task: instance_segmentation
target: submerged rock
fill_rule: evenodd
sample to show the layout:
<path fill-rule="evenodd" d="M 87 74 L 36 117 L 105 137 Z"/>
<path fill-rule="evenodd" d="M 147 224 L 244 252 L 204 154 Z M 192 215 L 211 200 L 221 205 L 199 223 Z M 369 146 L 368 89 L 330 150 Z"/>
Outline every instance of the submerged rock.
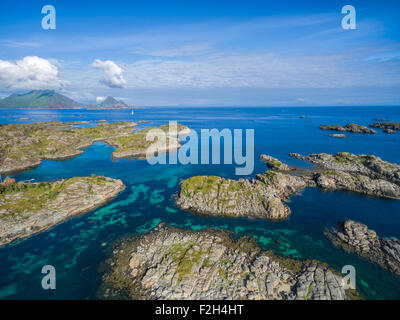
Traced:
<path fill-rule="evenodd" d="M 352 123 L 349 123 L 344 126 L 336 125 L 320 125 L 320 129 L 323 130 L 327 130 L 342 131 L 357 133 L 377 134 L 376 133 L 376 131 L 365 126 L 360 125 Z"/>
<path fill-rule="evenodd" d="M 378 264 L 383 268 L 388 270 L 400 276 L 400 240 L 392 238 L 391 239 L 378 237 L 375 231 L 371 230 L 364 224 L 352 220 L 348 220 L 339 224 L 339 228 L 327 231 L 326 234 L 331 241 L 335 246 L 340 247 L 349 252 L 353 252 L 373 262 Z"/>
<path fill-rule="evenodd" d="M 231 299 L 262 300 L 266 299 L 289 300 L 338 300 L 349 299 L 350 295 L 342 286 L 342 276 L 321 262 L 315 261 L 303 261 L 279 257 L 270 252 L 262 251 L 251 241 L 247 238 L 234 241 L 225 232 L 207 231 L 186 231 L 162 225 L 141 237 L 127 240 L 114 250 L 112 258 L 108 260 L 109 272 L 103 276 L 102 292 L 107 292 L 106 298 L 112 297 L 134 299 L 208 300 L 215 299 Z"/>

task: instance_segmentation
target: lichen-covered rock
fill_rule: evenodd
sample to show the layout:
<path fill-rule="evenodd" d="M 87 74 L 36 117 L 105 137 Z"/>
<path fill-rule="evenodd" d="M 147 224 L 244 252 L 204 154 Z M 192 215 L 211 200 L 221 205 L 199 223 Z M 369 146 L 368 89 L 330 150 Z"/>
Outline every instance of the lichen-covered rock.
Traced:
<path fill-rule="evenodd" d="M 365 126 L 360 125 L 352 123 L 349 123 L 344 126 L 336 125 L 320 125 L 320 129 L 323 130 L 330 130 L 343 132 L 362 133 L 372 134 L 376 134 L 376 131 Z"/>
<path fill-rule="evenodd" d="M 290 209 L 282 202 L 287 200 L 292 195 L 306 187 L 314 185 L 313 181 L 306 177 L 281 172 L 271 171 L 267 171 L 266 173 L 257 175 L 256 179 L 249 180 L 243 179 L 235 180 L 212 176 L 197 176 L 189 178 L 181 183 L 181 189 L 178 195 L 176 203 L 184 210 L 188 210 L 198 213 L 217 216 L 242 217 L 255 217 L 271 219 L 282 219 L 287 217 L 290 213 Z"/>
<path fill-rule="evenodd" d="M 277 257 L 273 253 L 262 251 L 247 239 L 232 240 L 228 235 L 221 232 L 185 231 L 165 226 L 159 226 L 154 230 L 137 239 L 127 240 L 114 250 L 113 257 L 108 261 L 109 271 L 103 278 L 102 298 L 164 299 L 179 300 L 247 299 L 258 300 L 270 299 L 289 300 L 298 299 L 302 300 L 309 299 L 341 300 L 348 298 L 342 284 L 342 277 L 327 266 L 317 261 L 303 261 Z"/>
<path fill-rule="evenodd" d="M 0 187 L 0 246 L 8 243 L 17 239 L 23 238 L 45 230 L 71 217 L 85 213 L 103 205 L 114 198 L 121 191 L 125 188 L 121 180 L 93 175 L 89 177 L 76 177 L 49 183 L 48 182 L 34 183 L 17 183 L 8 185 L 5 187 Z"/>
<path fill-rule="evenodd" d="M 375 231 L 370 229 L 364 224 L 352 220 L 348 220 L 339 224 L 339 228 L 327 231 L 326 234 L 333 244 L 342 248 L 349 252 L 354 252 L 363 257 L 398 275 L 400 275 L 400 240 L 392 238 L 391 239 L 378 237 Z"/>

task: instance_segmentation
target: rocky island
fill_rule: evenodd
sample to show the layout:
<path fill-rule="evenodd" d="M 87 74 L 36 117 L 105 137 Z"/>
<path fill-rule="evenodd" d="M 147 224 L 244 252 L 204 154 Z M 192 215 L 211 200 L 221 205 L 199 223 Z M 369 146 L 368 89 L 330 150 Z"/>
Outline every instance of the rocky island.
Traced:
<path fill-rule="evenodd" d="M 89 177 L 78 177 L 52 182 L 28 183 L 15 183 L 0 187 L 0 245 L 4 245 L 17 239 L 23 238 L 45 230 L 71 217 L 85 213 L 103 205 L 118 195 L 125 187 L 121 180 L 93 175 Z"/>
<path fill-rule="evenodd" d="M 145 156 L 147 148 L 155 143 L 151 141 L 146 141 L 146 133 L 150 130 L 156 128 L 160 129 L 167 133 L 169 129 L 169 125 L 159 126 L 137 131 L 135 129 L 136 124 L 132 122 L 122 122 L 108 123 L 104 121 L 96 126 L 90 126 L 75 128 L 71 127 L 77 124 L 77 121 L 64 123 L 59 121 L 47 121 L 34 123 L 0 125 L 0 174 L 6 174 L 21 171 L 38 166 L 44 160 L 61 160 L 70 158 L 83 153 L 82 149 L 90 146 L 97 141 L 103 141 L 117 148 L 113 153 L 113 157 L 120 158 L 138 156 Z M 180 147 L 178 137 L 175 137 L 167 135 L 167 144 L 157 145 L 155 149 L 155 153 L 172 151 Z M 188 127 L 178 124 L 178 135 L 184 132 L 190 131 Z"/>
<path fill-rule="evenodd" d="M 290 208 L 284 204 L 291 196 L 306 187 L 315 185 L 309 175 L 298 175 L 296 171 L 290 172 L 290 167 L 276 159 L 266 155 L 262 155 L 261 158 L 272 169 L 262 174 L 258 174 L 255 179 L 250 180 L 244 179 L 235 180 L 222 178 L 215 176 L 197 176 L 189 178 L 181 183 L 181 189 L 178 195 L 176 202 L 183 210 L 187 210 L 202 214 L 218 216 L 239 217 L 246 217 L 274 219 L 282 219 L 287 217 L 290 213 Z"/>
<path fill-rule="evenodd" d="M 331 241 L 336 247 L 340 247 L 349 252 L 353 252 L 365 258 L 398 275 L 400 275 L 400 240 L 392 238 L 381 238 L 377 236 L 376 232 L 370 229 L 364 224 L 350 220 L 348 220 L 339 224 L 338 229 L 328 230 L 327 229 L 326 234 Z"/>
<path fill-rule="evenodd" d="M 320 129 L 323 130 L 329 130 L 343 132 L 361 133 L 372 134 L 376 134 L 376 131 L 365 126 L 360 125 L 352 123 L 349 123 L 344 126 L 336 125 L 320 125 Z"/>
<path fill-rule="evenodd" d="M 385 133 L 394 133 L 398 131 L 400 131 L 400 123 L 394 122 L 387 122 L 381 123 L 383 122 L 378 122 L 370 125 L 370 127 L 382 129 Z"/>
<path fill-rule="evenodd" d="M 113 153 L 113 158 L 124 158 L 133 157 L 142 159 L 146 157 L 146 152 L 150 150 L 155 154 L 171 152 L 175 151 L 181 147 L 178 137 L 190 134 L 190 129 L 187 127 L 177 123 L 177 130 L 176 134 L 169 134 L 169 124 L 156 127 L 152 127 L 139 131 L 132 135 L 128 136 L 122 135 L 109 139 L 105 139 L 105 142 L 118 148 Z M 146 136 L 149 131 L 154 129 L 160 129 L 166 133 L 166 144 L 162 141 L 147 141 Z"/>
<path fill-rule="evenodd" d="M 344 290 L 342 283 L 342 275 L 329 268 L 326 264 L 316 261 L 303 261 L 275 256 L 272 252 L 259 250 L 254 241 L 244 237 L 235 241 L 226 233 L 219 231 L 185 231 L 164 225 L 160 225 L 143 236 L 124 240 L 114 249 L 112 257 L 107 261 L 108 271 L 103 278 L 103 284 L 100 296 L 104 298 L 194 300 L 203 299 L 231 299 L 262 300 L 266 299 L 289 300 L 297 299 L 302 300 L 342 300 L 357 297 L 355 290 Z"/>
<path fill-rule="evenodd" d="M 328 136 L 335 138 L 346 138 L 346 135 L 344 134 L 328 134 Z"/>
<path fill-rule="evenodd" d="M 333 155 L 323 153 L 310 155 L 305 157 L 295 153 L 289 155 L 316 165 L 308 171 L 286 165 L 277 159 L 267 155 L 261 155 L 260 159 L 271 169 L 264 173 L 256 175 L 255 179 L 250 180 L 244 179 L 235 180 L 214 176 L 194 176 L 183 181 L 176 202 L 181 209 L 191 211 L 195 213 L 216 216 L 259 218 L 265 218 L 273 220 L 286 218 L 290 213 L 290 208 L 284 203 L 294 194 L 298 193 L 306 187 L 318 186 L 323 189 L 347 191 L 355 192 L 367 195 L 400 200 L 400 165 L 387 162 L 373 155 L 356 155 L 344 152 Z"/>
<path fill-rule="evenodd" d="M 356 155 L 344 152 L 333 155 L 322 153 L 310 155 L 305 157 L 297 154 L 289 154 L 292 156 L 312 163 L 316 165 L 313 171 L 313 179 L 316 183 L 318 187 L 325 189 L 350 191 L 368 195 L 396 199 L 400 199 L 400 165 L 387 162 L 376 156 L 372 155 Z"/>

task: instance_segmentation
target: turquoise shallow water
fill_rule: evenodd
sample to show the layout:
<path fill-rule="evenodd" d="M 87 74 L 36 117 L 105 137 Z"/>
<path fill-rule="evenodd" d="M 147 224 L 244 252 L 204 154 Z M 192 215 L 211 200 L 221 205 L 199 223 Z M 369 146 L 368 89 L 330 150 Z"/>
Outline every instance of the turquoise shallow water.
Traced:
<path fill-rule="evenodd" d="M 356 266 L 357 278 L 357 289 L 368 299 L 400 299 L 400 278 L 391 274 L 364 260 L 334 248 L 323 235 L 323 230 L 344 219 L 352 219 L 365 223 L 380 235 L 400 237 L 400 201 L 381 199 L 341 192 L 324 192 L 314 188 L 308 188 L 300 195 L 293 196 L 289 203 L 292 213 L 288 219 L 274 223 L 263 220 L 213 218 L 196 216 L 178 209 L 174 203 L 174 196 L 178 192 L 180 181 L 193 175 L 210 174 L 234 178 L 234 165 L 150 165 L 145 161 L 111 160 L 112 148 L 101 141 L 86 149 L 82 155 L 66 161 L 45 161 L 38 167 L 14 176 L 18 180 L 34 179 L 40 181 L 96 174 L 122 179 L 127 187 L 114 201 L 99 209 L 60 224 L 47 231 L 0 248 L 0 298 L 71 299 L 95 299 L 101 276 L 101 263 L 106 257 L 110 246 L 123 237 L 145 232 L 153 228 L 162 221 L 179 227 L 197 230 L 207 227 L 230 229 L 236 236 L 248 235 L 257 239 L 263 248 L 272 250 L 277 254 L 304 259 L 312 258 L 326 262 L 338 270 L 348 264 Z M 351 122 L 367 125 L 373 122 L 372 118 L 384 118 L 400 122 L 400 108 L 391 107 L 333 108 L 152 108 L 135 110 L 134 116 L 130 116 L 130 110 L 110 111 L 64 110 L 0 110 L 0 123 L 16 122 L 15 118 L 30 117 L 28 121 L 59 120 L 63 121 L 82 120 L 150 120 L 150 125 L 164 124 L 171 120 L 176 120 L 198 131 L 202 128 L 250 128 L 255 129 L 255 169 L 253 175 L 265 171 L 265 165 L 256 159 L 262 153 L 270 154 L 292 165 L 307 166 L 304 162 L 288 157 L 289 152 L 307 153 L 348 151 L 358 154 L 375 154 L 388 161 L 400 163 L 400 133 L 386 135 L 380 131 L 375 135 L 348 134 L 347 139 L 334 139 L 318 129 L 319 124 L 344 124 Z M 57 290 L 48 291 L 41 289 L 41 267 L 46 264 L 55 265 L 57 272 Z M 69 118 L 81 114 L 82 118 Z M 299 119 L 304 114 L 308 119 Z"/>

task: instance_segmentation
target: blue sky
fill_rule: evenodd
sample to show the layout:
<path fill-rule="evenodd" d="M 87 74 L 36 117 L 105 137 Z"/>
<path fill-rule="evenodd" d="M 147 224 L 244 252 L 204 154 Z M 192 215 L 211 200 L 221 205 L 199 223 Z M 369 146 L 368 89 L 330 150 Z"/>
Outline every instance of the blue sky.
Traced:
<path fill-rule="evenodd" d="M 83 4 L 77 1 L 35 1 L 1 2 L 0 37 L 0 97 L 16 92 L 25 92 L 31 89 L 55 89 L 79 101 L 93 103 L 110 95 L 139 106 L 303 106 L 352 105 L 400 105 L 400 3 L 396 1 L 290 1 L 286 0 L 270 1 L 87 1 Z M 56 8 L 56 30 L 41 29 L 41 7 L 48 3 Z M 356 8 L 357 30 L 343 30 L 341 26 L 342 7 L 349 4 Z"/>

